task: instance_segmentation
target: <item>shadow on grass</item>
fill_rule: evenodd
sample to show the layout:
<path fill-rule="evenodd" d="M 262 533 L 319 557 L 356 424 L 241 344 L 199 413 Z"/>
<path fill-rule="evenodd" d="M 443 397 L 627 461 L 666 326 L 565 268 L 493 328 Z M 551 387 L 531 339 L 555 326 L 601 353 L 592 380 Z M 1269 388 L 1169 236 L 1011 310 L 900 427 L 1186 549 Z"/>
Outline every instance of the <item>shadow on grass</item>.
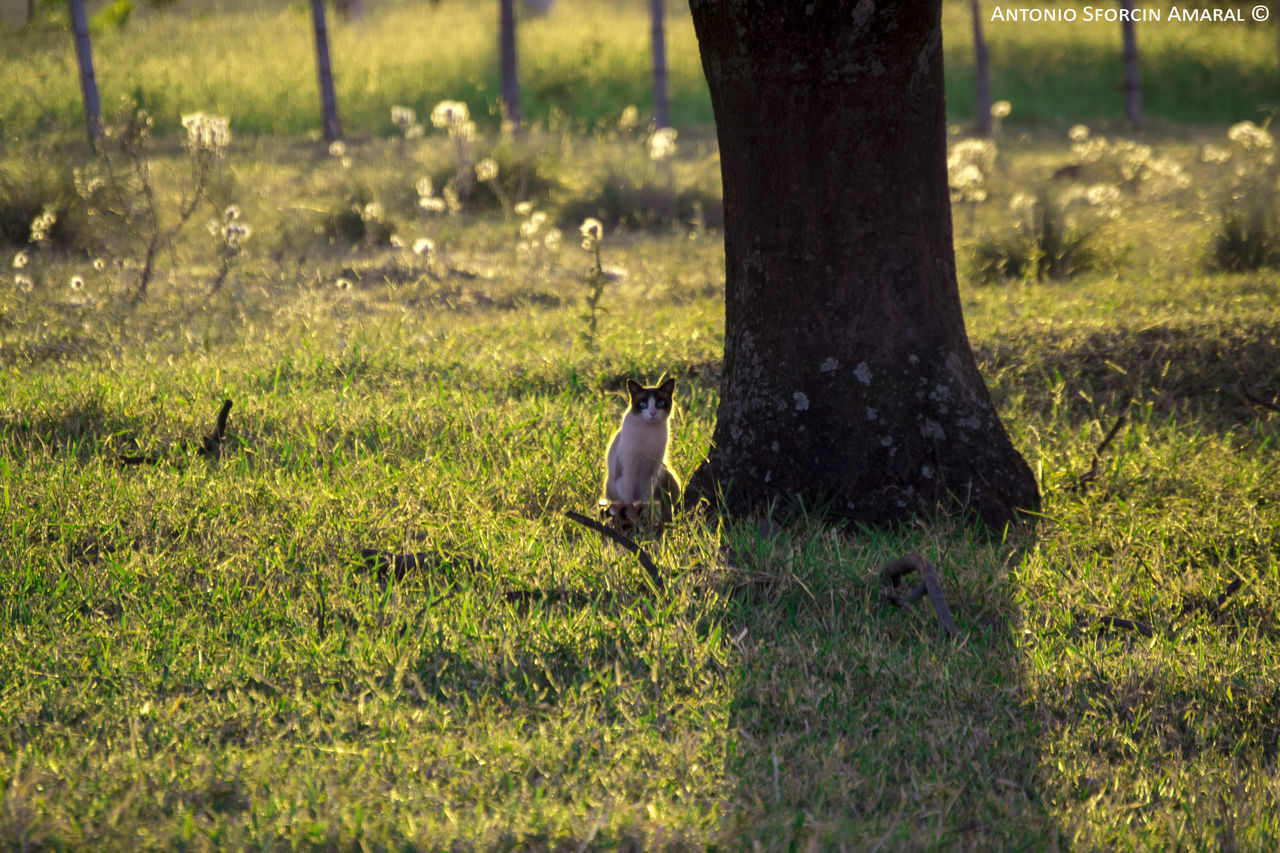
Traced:
<path fill-rule="evenodd" d="M 1275 366 L 1280 365 L 1280 337 L 1273 317 L 1248 316 L 1231 321 L 1190 319 L 1141 327 L 1121 326 L 1083 330 L 1063 325 L 983 343 L 974 349 L 981 371 L 993 385 L 993 396 L 1033 390 L 1024 397 L 1026 405 L 1046 411 L 1060 404 L 1071 422 L 1085 423 L 1097 417 L 1098 407 L 1128 398 L 1150 400 L 1157 415 L 1193 419 L 1204 427 L 1221 430 L 1256 420 L 1261 410 L 1244 391 L 1270 400 L 1280 392 Z M 1058 404 L 1051 394 L 1033 393 L 1038 389 L 1051 390 L 1060 384 L 1064 391 Z"/>
<path fill-rule="evenodd" d="M 761 581 L 740 589 L 730 607 L 729 622 L 742 665 L 731 714 L 728 764 L 739 785 L 729 833 L 745 845 L 757 841 L 767 849 L 904 847 L 908 849 L 1011 849 L 1042 844 L 1051 828 L 1036 793 L 1037 756 L 1033 722 L 1025 705 L 1014 635 L 1016 620 L 1008 566 L 1021 552 L 961 530 L 938 542 L 919 541 L 917 533 L 865 532 L 854 541 L 820 531 L 771 539 L 745 534 L 734 545 Z M 916 549 L 937 565 L 961 637 L 938 643 L 935 616 L 927 601 L 904 611 L 891 607 L 880 595 L 878 573 L 885 562 Z"/>

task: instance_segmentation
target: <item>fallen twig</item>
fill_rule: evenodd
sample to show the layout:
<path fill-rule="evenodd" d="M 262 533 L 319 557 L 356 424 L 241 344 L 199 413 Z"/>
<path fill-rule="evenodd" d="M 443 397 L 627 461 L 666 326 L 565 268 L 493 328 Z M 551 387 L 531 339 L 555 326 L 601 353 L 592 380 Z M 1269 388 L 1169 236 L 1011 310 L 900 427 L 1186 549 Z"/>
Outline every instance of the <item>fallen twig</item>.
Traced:
<path fill-rule="evenodd" d="M 1240 391 L 1247 401 L 1255 405 L 1273 412 L 1280 412 L 1280 405 L 1273 401 L 1268 401 L 1250 391 L 1242 379 L 1238 384 Z"/>
<path fill-rule="evenodd" d="M 440 554 L 422 552 L 398 554 L 364 547 L 361 551 L 361 560 L 368 569 L 375 571 L 379 582 L 385 584 L 391 574 L 399 582 L 410 572 L 425 571 L 439 568 L 447 564 L 455 566 L 460 565 L 474 572 L 483 572 L 487 568 L 478 560 L 467 558 L 444 559 Z"/>
<path fill-rule="evenodd" d="M 1100 472 L 1101 455 L 1109 446 L 1127 420 L 1127 410 L 1132 397 L 1126 396 L 1121 403 L 1122 412 L 1117 419 L 1100 444 L 1095 448 L 1092 463 L 1089 470 L 1078 477 L 1078 489 L 1083 495 L 1087 490 L 1088 484 L 1096 480 Z"/>
<path fill-rule="evenodd" d="M 1153 628 L 1148 624 L 1114 616 L 1103 616 L 1094 623 L 1094 627 L 1099 627 L 1118 628 L 1136 631 L 1146 637 L 1150 637 L 1154 636 Z"/>
<path fill-rule="evenodd" d="M 230 399 L 225 399 L 216 417 L 213 431 L 203 437 L 202 442 L 198 450 L 199 455 L 214 459 L 221 459 L 222 455 L 228 416 L 233 404 Z M 133 455 L 117 453 L 117 463 L 124 466 L 159 465 L 166 461 L 165 457 L 158 455 Z M 195 446 L 193 442 L 180 442 L 183 448 L 188 450 Z M 181 462 L 174 461 L 175 467 L 182 467 Z"/>
<path fill-rule="evenodd" d="M 199 454 L 217 459 L 221 458 L 226 425 L 233 402 L 229 399 L 225 399 L 216 418 L 213 432 L 205 436 Z"/>
<path fill-rule="evenodd" d="M 648 553 L 631 538 L 588 517 L 572 510 L 565 510 L 565 516 L 608 537 L 636 555 L 638 560 L 646 570 L 656 590 L 661 592 L 665 586 L 658 567 Z"/>
<path fill-rule="evenodd" d="M 938 621 L 938 641 L 942 639 L 944 632 L 952 637 L 959 636 L 959 630 L 952 619 L 935 567 L 918 554 L 913 553 L 889 562 L 881 570 L 882 591 L 886 600 L 896 607 L 904 607 L 918 601 L 927 594 L 934 607 Z M 905 595 L 898 593 L 898 585 L 901 579 L 912 572 L 917 573 L 922 582 Z"/>
<path fill-rule="evenodd" d="M 1241 588 L 1242 580 L 1236 577 L 1212 602 L 1196 601 L 1190 598 L 1185 599 L 1175 621 L 1199 609 L 1203 609 L 1210 617 L 1218 613 L 1228 598 Z M 1116 628 L 1135 631 L 1146 637 L 1153 637 L 1155 633 L 1154 627 L 1147 623 L 1111 615 L 1101 617 L 1092 624 L 1093 628 Z M 1164 634 L 1170 639 L 1177 639 L 1185 624 L 1176 625 L 1172 622 L 1164 627 Z M 1190 640 L 1194 642 L 1194 637 Z"/>

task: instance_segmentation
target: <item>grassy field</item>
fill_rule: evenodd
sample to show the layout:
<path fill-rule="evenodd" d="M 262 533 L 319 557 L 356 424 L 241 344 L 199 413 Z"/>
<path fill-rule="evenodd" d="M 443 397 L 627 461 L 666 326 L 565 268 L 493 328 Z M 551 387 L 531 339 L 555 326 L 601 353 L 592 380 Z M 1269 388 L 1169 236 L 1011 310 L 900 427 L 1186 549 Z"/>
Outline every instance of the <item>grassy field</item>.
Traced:
<path fill-rule="evenodd" d="M 969 336 L 1007 428 L 1039 479 L 1045 502 L 1037 523 L 992 536 L 937 518 L 890 531 L 842 527 L 815 506 L 770 518 L 679 517 L 664 532 L 639 535 L 665 581 L 658 591 L 636 558 L 563 515 L 593 510 L 626 376 L 678 378 L 672 462 L 686 477 L 707 450 L 719 392 L 723 285 L 717 152 L 707 131 L 683 127 L 673 160 L 650 161 L 644 132 L 602 121 L 643 98 L 641 47 L 610 45 L 628 56 L 633 70 L 598 108 L 505 142 L 481 130 L 462 165 L 493 158 L 498 179 L 463 190 L 456 144 L 431 128 L 420 141 L 393 137 L 387 104 L 412 102 L 423 117 L 438 94 L 389 60 L 372 88 L 364 130 L 333 152 L 307 138 L 305 106 L 263 107 L 265 71 L 225 103 L 193 96 L 172 58 L 156 65 L 162 129 L 191 104 L 230 112 L 234 136 L 190 222 L 162 241 L 147 295 L 136 292 L 150 227 L 131 162 L 114 147 L 109 170 L 79 148 L 74 103 L 29 116 L 7 102 L 0 182 L 0 842 L 2 849 L 884 849 L 1274 849 L 1280 842 L 1280 414 L 1280 279 L 1272 266 L 1225 272 L 1255 244 L 1228 237 L 1256 199 L 1274 205 L 1274 148 L 1256 130 L 1166 125 L 1131 138 L 1101 117 L 1070 131 L 1050 103 L 1043 122 L 1008 123 L 994 146 L 952 138 L 957 253 Z M 939 644 L 927 605 L 899 611 L 882 600 L 878 570 L 913 550 L 937 565 L 961 637 Z M 164 234 L 174 226 L 191 163 L 176 133 L 161 133 L 143 148 Z M 426 554 L 423 567 L 396 581 L 362 559 L 362 550 Z M 585 216 L 604 220 L 603 278 L 577 240 Z M 194 2 L 182 16 L 137 19 L 113 42 L 199 20 Z M 199 452 L 223 399 L 233 402 L 219 458 Z M 212 46 L 234 43 L 236 23 L 213 17 Z M 44 87 L 56 76 L 35 62 L 14 79 Z M 427 199 L 461 193 L 454 213 L 425 210 Z M 1275 233 L 1255 243 L 1266 264 L 1280 259 Z M 390 6 L 386 20 L 410 27 L 408 6 Z M 57 214 L 34 242 L 30 224 L 47 210 Z M 229 224 L 250 228 L 241 245 L 228 242 Z M 284 6 L 262 20 L 303 20 Z M 423 20 L 462 13 L 447 1 Z M 1014 115 L 1036 117 L 1031 94 Z M 587 304 L 600 284 L 594 331 Z"/>
<path fill-rule="evenodd" d="M 308 5 L 281 0 L 247 3 L 224 0 L 184 0 L 155 12 L 141 2 L 123 29 L 103 25 L 93 36 L 98 83 L 107 108 L 126 95 L 146 102 L 163 128 L 176 128 L 179 113 L 201 109 L 231 116 L 237 132 L 257 134 L 306 133 L 320 126 Z M 339 106 L 347 134 L 391 136 L 390 106 L 403 103 L 424 113 L 443 98 L 463 99 L 482 123 L 497 126 L 496 11 L 481 3 L 377 0 L 361 22 L 346 24 L 331 15 L 331 45 Z M 613 121 L 627 103 L 650 111 L 647 3 L 638 1 L 561 0 L 548 16 L 523 18 L 518 33 L 523 112 L 536 121 L 586 128 Z M 1147 118 L 1158 122 L 1225 123 L 1249 119 L 1262 123 L 1280 104 L 1275 23 L 1195 24 L 1162 22 L 1138 27 Z M 1072 122 L 1122 119 L 1119 25 L 987 21 L 984 28 L 991 52 L 993 96 L 1014 103 L 1010 125 L 1065 127 Z M 77 126 L 81 100 L 69 35 L 64 28 L 46 25 L 0 27 L 0 78 L 19 82 L 0 90 L 0 131 L 5 137 Z M 687 4 L 668 2 L 667 37 L 672 123 L 679 128 L 713 123 Z M 943 6 L 949 112 L 954 122 L 968 122 L 973 114 L 971 17 L 966 2 L 949 0 Z M 12 3 L 2 21 L 21 22 L 23 4 Z M 50 4 L 53 22 L 65 19 L 65 4 Z M 987 17 L 997 4 L 984 3 Z"/>

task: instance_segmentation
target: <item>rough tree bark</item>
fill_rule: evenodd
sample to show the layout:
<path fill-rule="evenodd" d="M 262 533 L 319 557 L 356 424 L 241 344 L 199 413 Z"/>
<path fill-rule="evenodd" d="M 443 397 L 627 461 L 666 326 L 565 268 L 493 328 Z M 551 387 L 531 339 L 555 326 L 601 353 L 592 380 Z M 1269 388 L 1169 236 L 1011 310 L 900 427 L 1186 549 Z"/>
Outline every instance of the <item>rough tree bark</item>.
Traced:
<path fill-rule="evenodd" d="M 1121 10 L 1123 81 L 1126 119 L 1135 126 L 1142 125 L 1142 97 L 1138 50 L 1136 38 L 1136 25 L 1132 18 L 1134 6 L 1133 0 L 1120 0 Z"/>
<path fill-rule="evenodd" d="M 667 69 L 664 24 L 664 0 L 650 0 L 651 22 L 651 38 L 653 73 L 653 107 L 656 127 L 670 127 L 668 103 L 667 80 Z"/>
<path fill-rule="evenodd" d="M 326 141 L 331 142 L 342 139 L 342 132 L 337 109 L 329 52 L 324 0 L 312 0 L 311 5 L 316 48 L 317 70 L 321 101 L 323 134 Z"/>
<path fill-rule="evenodd" d="M 956 277 L 947 176 L 940 0 L 860 0 L 767 4 L 759 0 L 694 0 L 690 4 L 715 115 L 722 165 L 726 267 L 725 355 L 720 404 L 709 459 L 691 476 L 689 499 L 719 501 L 729 512 L 750 512 L 796 496 L 827 501 L 833 512 L 874 523 L 895 522 L 919 513 L 962 508 L 996 527 L 1039 505 L 1035 478 L 1006 435 L 975 365 L 964 327 Z"/>
<path fill-rule="evenodd" d="M 502 120 L 504 128 L 518 134 L 522 121 L 519 92 L 516 43 L 515 0 L 499 0 L 499 40 Z"/>
<path fill-rule="evenodd" d="M 68 0 L 69 10 L 79 71 L 89 141 L 91 145 L 96 147 L 102 136 L 103 132 L 99 94 L 95 76 L 86 14 L 82 0 Z"/>
<path fill-rule="evenodd" d="M 981 10 L 979 0 L 970 0 L 973 25 L 975 81 L 975 133 L 981 136 L 990 136 L 992 129 L 990 78 L 990 60 L 982 29 Z"/>

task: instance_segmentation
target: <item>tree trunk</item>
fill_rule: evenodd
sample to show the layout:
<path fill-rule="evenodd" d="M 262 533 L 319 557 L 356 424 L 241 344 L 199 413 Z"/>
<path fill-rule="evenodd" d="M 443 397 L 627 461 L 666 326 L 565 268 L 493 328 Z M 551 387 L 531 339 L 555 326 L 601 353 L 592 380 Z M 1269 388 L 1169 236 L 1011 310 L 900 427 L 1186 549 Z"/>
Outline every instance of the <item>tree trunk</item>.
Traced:
<path fill-rule="evenodd" d="M 516 30 L 514 0 L 499 0 L 500 14 L 499 26 L 502 123 L 505 130 L 515 133 L 519 132 L 522 120 L 520 105 L 517 61 Z"/>
<path fill-rule="evenodd" d="M 27 0 L 26 5 L 26 23 L 29 25 L 35 20 L 36 0 Z"/>
<path fill-rule="evenodd" d="M 961 508 L 997 527 L 1039 504 L 1034 477 L 1007 437 L 977 370 L 965 331 L 956 277 L 947 171 L 940 0 L 873 0 L 763 6 L 743 0 L 695 0 L 690 4 L 715 115 L 722 165 L 726 270 L 725 353 L 720 405 L 709 458 L 691 477 L 689 499 L 719 501 L 729 512 L 751 512 L 794 497 L 821 502 L 835 513 L 875 523 L 900 521 L 916 514 Z"/>
<path fill-rule="evenodd" d="M 1123 85 L 1125 100 L 1125 114 L 1128 121 L 1135 126 L 1142 125 L 1142 98 L 1138 51 L 1136 39 L 1136 26 L 1132 18 L 1134 5 L 1133 0 L 1120 0 L 1122 15 L 1121 25 L 1122 30 Z"/>
<path fill-rule="evenodd" d="M 989 56 L 982 29 L 980 0 L 970 0 L 973 23 L 975 82 L 975 134 L 982 136 L 990 136 L 992 128 Z"/>
<path fill-rule="evenodd" d="M 341 139 L 342 133 L 338 115 L 329 52 L 324 0 L 312 0 L 311 5 L 316 48 L 317 69 L 321 101 L 323 134 L 326 141 L 331 142 Z"/>
<path fill-rule="evenodd" d="M 90 39 L 83 0 L 68 0 L 69 9 L 76 53 L 80 75 L 80 82 L 90 145 L 96 147 L 102 136 L 103 130 L 99 95 L 94 70 Z"/>
<path fill-rule="evenodd" d="M 651 36 L 653 71 L 653 107 L 656 127 L 670 127 L 667 86 L 667 69 L 664 28 L 664 0 L 650 0 L 651 20 Z"/>

